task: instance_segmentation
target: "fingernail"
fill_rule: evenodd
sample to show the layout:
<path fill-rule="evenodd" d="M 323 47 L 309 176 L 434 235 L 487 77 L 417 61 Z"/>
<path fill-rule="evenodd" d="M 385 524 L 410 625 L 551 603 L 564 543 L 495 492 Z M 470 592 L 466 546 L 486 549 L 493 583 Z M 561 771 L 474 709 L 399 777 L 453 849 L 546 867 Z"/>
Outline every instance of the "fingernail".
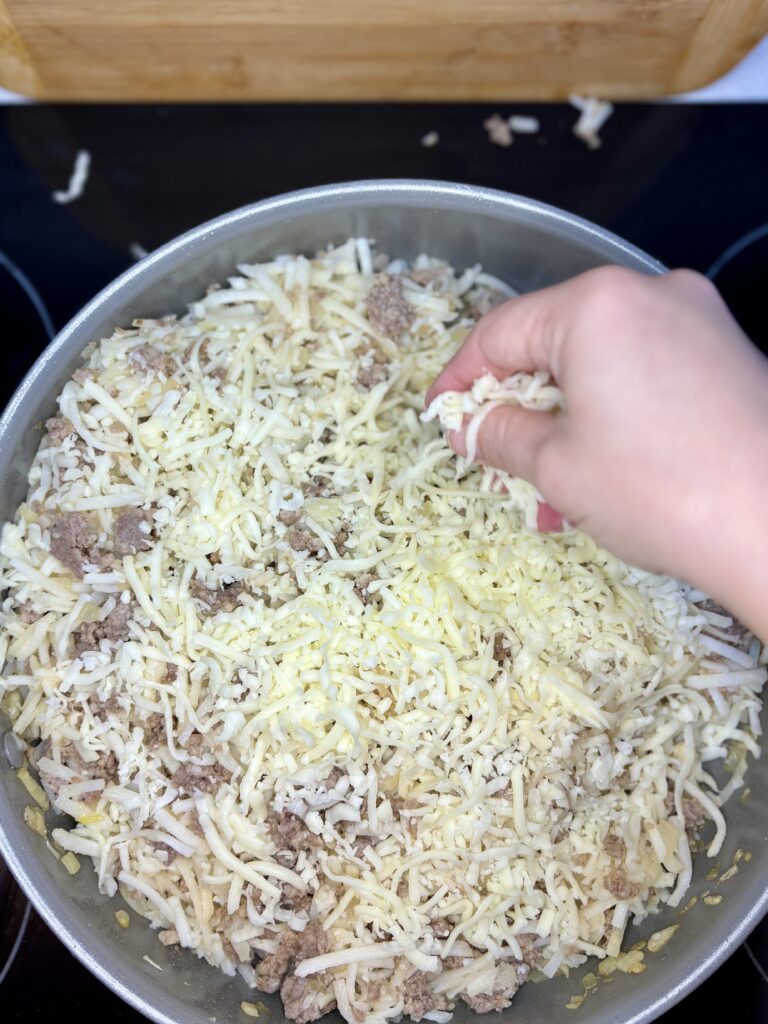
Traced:
<path fill-rule="evenodd" d="M 449 445 L 454 452 L 463 457 L 466 456 L 466 429 L 464 426 L 461 430 L 455 431 L 447 431 L 446 436 Z"/>
<path fill-rule="evenodd" d="M 562 516 L 559 512 L 546 502 L 539 502 L 537 512 L 537 529 L 541 532 L 559 532 L 563 530 L 564 525 L 564 521 Z"/>
<path fill-rule="evenodd" d="M 424 405 L 427 410 L 439 393 L 439 390 L 437 386 L 437 381 L 435 381 L 426 394 Z"/>

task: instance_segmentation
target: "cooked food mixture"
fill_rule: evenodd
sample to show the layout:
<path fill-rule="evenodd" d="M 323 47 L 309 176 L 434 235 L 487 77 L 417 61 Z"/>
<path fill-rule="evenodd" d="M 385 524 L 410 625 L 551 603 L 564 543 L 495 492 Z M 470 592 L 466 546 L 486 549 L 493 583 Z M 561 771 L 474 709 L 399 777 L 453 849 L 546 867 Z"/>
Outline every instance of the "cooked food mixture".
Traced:
<path fill-rule="evenodd" d="M 400 1016 L 445 1023 L 460 1000 L 478 1013 L 507 1007 L 531 971 L 550 977 L 587 959 L 619 955 L 627 924 L 683 899 L 691 877 L 692 838 L 700 827 L 712 857 L 725 837 L 722 803 L 741 785 L 747 752 L 759 753 L 760 647 L 722 611 L 681 583 L 634 570 L 575 532 L 537 533 L 537 493 L 528 485 L 455 458 L 434 422 L 420 421 L 426 389 L 482 313 L 505 291 L 476 267 L 463 273 L 424 255 L 411 264 L 373 256 L 366 240 L 353 240 L 310 259 L 293 255 L 242 268 L 226 287 L 214 287 L 183 316 L 141 321 L 89 347 L 83 368 L 65 386 L 29 474 L 29 496 L 2 535 L 3 704 L 59 817 L 50 844 L 74 871 L 78 857 L 92 858 L 101 892 L 118 896 L 151 922 L 163 944 L 184 946 L 254 989 L 281 993 L 288 1018 L 303 1024 L 336 1007 L 350 1024 L 377 1024 Z M 728 755 L 731 774 L 721 790 L 709 769 Z"/>

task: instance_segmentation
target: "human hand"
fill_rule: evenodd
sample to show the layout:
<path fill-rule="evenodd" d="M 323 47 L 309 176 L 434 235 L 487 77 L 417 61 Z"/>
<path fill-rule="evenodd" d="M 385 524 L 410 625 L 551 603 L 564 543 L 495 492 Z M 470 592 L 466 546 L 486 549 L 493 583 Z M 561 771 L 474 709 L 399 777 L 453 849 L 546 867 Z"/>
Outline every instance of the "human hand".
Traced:
<path fill-rule="evenodd" d="M 768 582 L 758 591 L 745 575 L 768 577 L 768 529 L 764 524 L 768 502 L 768 361 L 754 348 L 732 318 L 713 286 L 703 277 L 685 270 L 653 278 L 613 266 L 583 274 L 565 283 L 508 301 L 483 318 L 428 392 L 427 405 L 443 390 L 465 390 L 485 372 L 503 379 L 518 371 L 547 370 L 564 393 L 564 410 L 551 414 L 506 405 L 492 411 L 478 434 L 478 460 L 530 480 L 543 496 L 571 522 L 623 559 L 642 567 L 686 578 L 717 597 L 754 626 L 756 602 L 763 606 L 761 628 L 768 633 Z M 448 436 L 456 451 L 465 454 L 464 430 Z"/>

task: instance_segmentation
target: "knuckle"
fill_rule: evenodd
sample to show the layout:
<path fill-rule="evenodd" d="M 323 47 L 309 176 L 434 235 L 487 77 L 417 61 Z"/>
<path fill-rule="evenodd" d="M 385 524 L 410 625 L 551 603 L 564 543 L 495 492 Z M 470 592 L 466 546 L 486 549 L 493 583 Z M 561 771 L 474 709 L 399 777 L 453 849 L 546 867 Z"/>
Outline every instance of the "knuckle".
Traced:
<path fill-rule="evenodd" d="M 619 265 L 604 265 L 593 270 L 586 275 L 599 291 L 618 289 L 631 286 L 640 275 L 635 271 Z"/>
<path fill-rule="evenodd" d="M 696 292 L 702 296 L 714 297 L 719 295 L 715 286 L 707 277 L 696 271 L 682 268 L 669 271 L 665 276 L 666 282 L 673 287 L 682 288 L 692 292 Z"/>
<path fill-rule="evenodd" d="M 602 318 L 626 315 L 626 310 L 638 302 L 648 289 L 649 279 L 641 273 L 619 266 L 605 266 L 585 274 L 585 289 L 584 303 L 587 311 Z"/>

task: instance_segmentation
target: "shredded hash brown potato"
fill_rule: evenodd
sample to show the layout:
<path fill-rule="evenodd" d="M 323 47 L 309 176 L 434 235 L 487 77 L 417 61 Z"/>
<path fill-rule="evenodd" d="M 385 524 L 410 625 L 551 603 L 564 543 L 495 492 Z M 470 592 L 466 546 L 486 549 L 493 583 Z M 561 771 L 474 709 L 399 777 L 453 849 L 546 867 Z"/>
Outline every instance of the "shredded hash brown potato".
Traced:
<path fill-rule="evenodd" d="M 93 859 L 100 889 L 148 919 L 163 944 L 183 946 L 254 989 L 281 993 L 288 1019 L 306 1023 L 337 1007 L 349 1024 L 382 1024 L 403 1014 L 444 1024 L 460 999 L 477 1013 L 506 1007 L 533 968 L 550 977 L 587 959 L 619 956 L 627 923 L 682 901 L 691 877 L 691 837 L 703 826 L 711 857 L 725 838 L 722 804 L 742 783 L 747 753 L 759 754 L 760 646 L 721 610 L 681 583 L 634 570 L 574 531 L 542 535 L 535 530 L 538 496 L 531 486 L 456 459 L 434 423 L 420 422 L 425 391 L 480 314 L 509 292 L 475 267 L 463 273 L 424 255 L 411 264 L 373 255 L 365 239 L 307 258 L 293 255 L 242 268 L 226 287 L 213 287 L 184 317 L 139 321 L 88 348 L 84 367 L 66 384 L 30 471 L 28 498 L 2 532 L 2 702 L 55 809 L 67 815 L 51 833 L 58 850 Z M 730 780 L 721 789 L 708 769 L 730 751 Z"/>

